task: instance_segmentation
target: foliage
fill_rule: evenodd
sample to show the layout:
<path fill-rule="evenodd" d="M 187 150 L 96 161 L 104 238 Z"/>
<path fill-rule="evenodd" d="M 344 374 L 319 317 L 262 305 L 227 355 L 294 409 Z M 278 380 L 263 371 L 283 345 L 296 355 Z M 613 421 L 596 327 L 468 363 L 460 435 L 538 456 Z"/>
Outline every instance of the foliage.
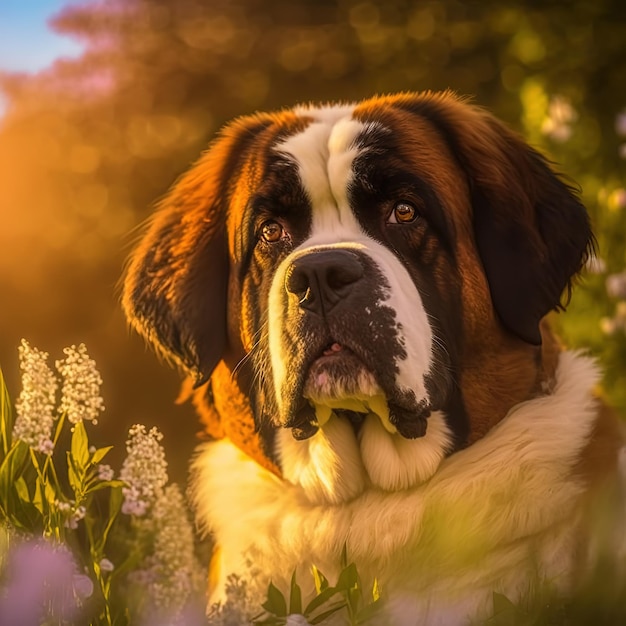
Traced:
<path fill-rule="evenodd" d="M 73 385 L 76 372 L 70 366 L 78 352 L 72 349 L 66 362 L 57 362 L 57 368 L 64 378 L 64 398 L 70 397 L 74 403 L 62 402 L 48 446 L 40 447 L 35 440 L 29 446 L 27 434 L 29 423 L 44 416 L 27 414 L 32 407 L 41 407 L 41 403 L 18 402 L 16 417 L 0 369 L 0 526 L 5 542 L 0 559 L 0 573 L 9 592 L 0 595 L 0 622 L 37 620 L 105 626 L 135 624 L 157 608 L 174 624 L 178 623 L 193 593 L 197 594 L 203 577 L 201 568 L 196 568 L 191 527 L 186 519 L 184 503 L 175 485 L 163 488 L 167 476 L 151 489 L 142 510 L 130 515 L 122 514 L 129 492 L 137 493 L 136 484 L 114 478 L 113 470 L 103 463 L 112 447 L 91 447 L 84 420 L 76 417 L 78 408 L 102 406 L 98 385 L 88 386 L 89 380 L 102 382 L 93 366 L 91 379 L 82 368 L 77 383 Z M 159 438 L 153 437 L 155 444 L 146 452 L 130 446 L 125 465 L 147 464 L 151 459 L 161 459 L 161 450 L 154 450 Z M 24 387 L 19 400 L 38 394 L 33 382 L 33 360 L 22 359 Z M 41 578 L 39 587 L 19 578 L 27 562 L 38 571 L 46 569 L 44 563 L 51 563 L 49 575 Z M 80 414 L 95 424 L 95 411 Z M 46 356 L 23 342 L 24 351 Z M 176 598 L 163 591 L 165 586 L 176 590 Z M 88 359 L 83 345 L 81 353 Z"/>
<path fill-rule="evenodd" d="M 344 611 L 349 624 L 353 626 L 366 623 L 377 613 L 382 604 L 376 579 L 371 592 L 365 593 L 355 563 L 346 564 L 347 558 L 345 547 L 342 557 L 343 569 L 339 574 L 335 585 L 331 586 L 320 570 L 313 565 L 312 570 L 316 594 L 305 606 L 302 602 L 302 591 L 296 580 L 295 571 L 292 576 L 288 599 L 271 582 L 268 588 L 266 601 L 261 606 L 266 612 L 253 618 L 252 623 L 256 626 L 282 626 L 288 623 L 288 616 L 300 615 L 311 625 L 322 624 L 335 613 Z"/>

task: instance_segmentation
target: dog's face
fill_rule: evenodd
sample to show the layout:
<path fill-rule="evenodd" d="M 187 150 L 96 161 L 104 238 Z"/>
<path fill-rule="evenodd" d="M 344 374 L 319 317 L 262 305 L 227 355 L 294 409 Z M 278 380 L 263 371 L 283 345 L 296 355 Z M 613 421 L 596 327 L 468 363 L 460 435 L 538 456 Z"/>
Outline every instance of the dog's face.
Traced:
<path fill-rule="evenodd" d="M 540 319 L 559 305 L 561 294 L 583 263 L 591 238 L 586 212 L 568 187 L 551 172 L 544 159 L 488 114 L 447 94 L 401 94 L 355 104 L 301 108 L 239 119 L 232 124 L 166 198 L 129 267 L 123 301 L 130 319 L 153 344 L 203 382 L 209 378 L 218 362 L 225 362 L 248 399 L 268 456 L 273 456 L 275 433 L 288 433 L 297 441 L 315 438 L 330 416 L 351 426 L 342 437 L 367 438 L 364 428 L 383 428 L 395 445 L 433 435 L 439 457 L 483 435 L 513 405 L 537 391 L 540 358 Z M 406 454 L 422 454 L 416 446 Z"/>

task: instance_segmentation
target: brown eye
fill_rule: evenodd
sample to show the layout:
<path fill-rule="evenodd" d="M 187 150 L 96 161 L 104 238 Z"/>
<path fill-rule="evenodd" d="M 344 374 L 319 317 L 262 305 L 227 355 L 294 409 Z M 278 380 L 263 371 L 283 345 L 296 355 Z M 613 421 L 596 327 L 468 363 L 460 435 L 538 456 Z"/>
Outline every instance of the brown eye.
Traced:
<path fill-rule="evenodd" d="M 406 202 L 399 202 L 394 206 L 393 210 L 388 219 L 388 223 L 409 223 L 414 221 L 418 216 L 417 210 L 413 205 Z"/>
<path fill-rule="evenodd" d="M 266 221 L 261 227 L 261 235 L 264 240 L 269 243 L 275 243 L 281 240 L 284 234 L 284 230 L 281 224 L 275 221 Z"/>

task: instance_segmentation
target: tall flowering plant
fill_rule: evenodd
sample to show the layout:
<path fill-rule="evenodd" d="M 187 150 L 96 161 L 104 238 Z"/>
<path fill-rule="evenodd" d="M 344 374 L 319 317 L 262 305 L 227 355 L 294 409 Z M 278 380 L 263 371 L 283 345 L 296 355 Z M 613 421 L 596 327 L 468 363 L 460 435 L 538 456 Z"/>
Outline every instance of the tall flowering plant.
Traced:
<path fill-rule="evenodd" d="M 55 371 L 48 364 L 48 354 L 22 341 L 19 352 L 23 386 L 13 410 L 0 370 L 0 575 L 0 624 L 81 624 L 100 625 L 154 623 L 157 613 L 168 625 L 202 623 L 189 611 L 201 583 L 202 574 L 194 552 L 193 534 L 182 495 L 176 485 L 169 485 L 161 432 L 136 424 L 129 432 L 126 457 L 119 476 L 104 461 L 112 446 L 96 448 L 89 444 L 87 427 L 95 426 L 105 406 L 100 393 L 102 378 L 83 344 L 64 349 L 65 358 L 55 362 Z"/>
<path fill-rule="evenodd" d="M 89 444 L 88 429 L 95 426 L 105 406 L 100 393 L 102 378 L 83 344 L 64 349 L 65 359 L 56 361 L 54 371 L 48 364 L 49 355 L 23 341 L 19 348 L 22 388 L 13 411 L 0 369 L 0 625 L 71 624 L 78 626 L 190 626 L 301 625 L 322 623 L 337 612 L 344 613 L 350 624 L 362 623 L 379 608 L 379 597 L 376 585 L 370 598 L 363 589 L 354 564 L 347 564 L 333 587 L 314 566 L 316 596 L 305 603 L 294 575 L 287 597 L 271 583 L 266 591 L 257 588 L 252 563 L 249 581 L 231 575 L 225 590 L 226 600 L 211 607 L 207 617 L 203 592 L 206 567 L 201 567 L 195 554 L 194 533 L 187 516 L 185 498 L 177 485 L 169 483 L 162 433 L 138 423 L 130 428 L 126 444 L 127 455 L 116 478 L 113 468 L 104 462 L 112 446 L 96 448 Z"/>

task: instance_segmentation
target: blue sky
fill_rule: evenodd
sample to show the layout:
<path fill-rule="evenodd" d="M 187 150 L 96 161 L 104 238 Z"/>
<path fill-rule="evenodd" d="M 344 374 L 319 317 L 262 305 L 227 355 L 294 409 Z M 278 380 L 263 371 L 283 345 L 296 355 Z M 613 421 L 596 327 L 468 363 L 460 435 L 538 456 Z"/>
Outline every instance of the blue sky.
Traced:
<path fill-rule="evenodd" d="M 57 13 L 64 6 L 76 2 L 76 0 L 0 0 L 0 70 L 33 72 L 48 67 L 56 57 L 77 56 L 80 52 L 80 45 L 70 38 L 55 34 L 46 23 L 49 17 Z"/>

